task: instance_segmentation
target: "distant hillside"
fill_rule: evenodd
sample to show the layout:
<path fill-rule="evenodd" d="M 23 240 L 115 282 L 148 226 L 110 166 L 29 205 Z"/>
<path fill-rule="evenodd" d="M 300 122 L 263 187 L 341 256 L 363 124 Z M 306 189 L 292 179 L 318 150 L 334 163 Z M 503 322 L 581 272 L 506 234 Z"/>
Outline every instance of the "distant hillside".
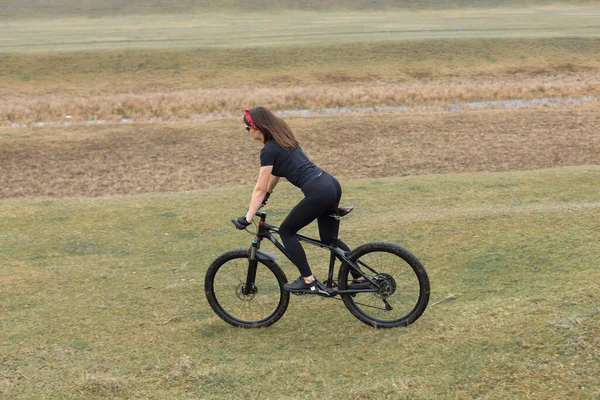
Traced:
<path fill-rule="evenodd" d="M 444 9 L 467 8 L 520 7 L 554 5 L 572 5 L 593 4 L 600 5 L 600 0 L 457 0 L 453 1 L 437 0 L 274 0 L 258 0 L 252 1 L 234 0 L 79 0 L 0 0 L 0 18 L 15 18 L 72 17 L 76 16 L 89 17 L 97 17 L 128 14 L 164 14 L 198 12 L 248 12 L 302 10 L 308 11 L 331 10 L 377 10 L 393 8 L 410 9 Z"/>

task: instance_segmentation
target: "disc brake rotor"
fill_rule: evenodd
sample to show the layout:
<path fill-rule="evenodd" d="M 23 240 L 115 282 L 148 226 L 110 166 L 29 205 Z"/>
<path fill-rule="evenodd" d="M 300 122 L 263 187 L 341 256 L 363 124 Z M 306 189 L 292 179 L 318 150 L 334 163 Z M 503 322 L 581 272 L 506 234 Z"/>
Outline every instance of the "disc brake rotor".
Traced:
<path fill-rule="evenodd" d="M 239 283 L 236 287 L 235 291 L 236 295 L 240 300 L 248 302 L 253 300 L 255 296 L 257 291 L 255 290 L 250 294 L 244 294 L 244 288 L 245 284 L 243 283 Z"/>

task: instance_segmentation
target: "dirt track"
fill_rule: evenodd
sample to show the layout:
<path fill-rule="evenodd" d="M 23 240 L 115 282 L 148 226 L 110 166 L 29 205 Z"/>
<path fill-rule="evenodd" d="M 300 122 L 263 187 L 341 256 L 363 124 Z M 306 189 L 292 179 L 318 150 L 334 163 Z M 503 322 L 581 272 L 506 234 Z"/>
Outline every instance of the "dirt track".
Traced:
<path fill-rule="evenodd" d="M 462 172 L 524 170 L 572 165 L 600 164 L 600 113 L 597 107 L 578 108 L 468 111 L 457 113 L 394 114 L 287 119 L 307 153 L 315 162 L 341 179 Z M 0 198 L 101 196 L 105 195 L 188 190 L 253 183 L 257 176 L 259 143 L 249 141 L 239 121 L 223 120 L 204 123 L 91 126 L 7 130 L 0 138 Z"/>

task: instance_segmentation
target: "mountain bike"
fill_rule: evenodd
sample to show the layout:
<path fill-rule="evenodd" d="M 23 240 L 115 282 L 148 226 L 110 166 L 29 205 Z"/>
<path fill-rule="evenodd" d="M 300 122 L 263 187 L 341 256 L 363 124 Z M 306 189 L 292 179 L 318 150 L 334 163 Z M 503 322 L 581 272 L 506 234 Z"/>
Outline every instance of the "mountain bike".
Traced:
<path fill-rule="evenodd" d="M 410 252 L 397 244 L 384 242 L 372 242 L 361 245 L 350 252 L 338 248 L 339 220 L 353 210 L 352 206 L 329 210 L 329 216 L 337 221 L 333 241 L 329 245 L 301 234 L 296 235 L 299 240 L 329 251 L 330 259 L 327 280 L 323 282 L 327 290 L 320 290 L 315 294 L 304 294 L 309 296 L 317 295 L 327 298 L 336 298 L 340 296 L 346 307 L 360 321 L 377 328 L 407 326 L 415 321 L 423 314 L 429 301 L 430 287 L 428 276 L 421 262 Z M 284 315 L 289 303 L 290 293 L 284 290 L 284 285 L 287 281 L 286 275 L 277 263 L 277 255 L 261 250 L 261 242 L 267 238 L 284 255 L 291 260 L 284 247 L 275 237 L 279 232 L 279 227 L 266 223 L 267 213 L 259 211 L 255 215 L 260 217 L 254 239 L 249 248 L 230 250 L 218 256 L 210 265 L 205 277 L 205 291 L 209 304 L 218 316 L 231 325 L 248 328 L 266 327 L 275 323 Z M 340 263 L 337 280 L 333 279 L 336 260 Z M 231 220 L 238 229 L 245 229 L 235 220 Z"/>

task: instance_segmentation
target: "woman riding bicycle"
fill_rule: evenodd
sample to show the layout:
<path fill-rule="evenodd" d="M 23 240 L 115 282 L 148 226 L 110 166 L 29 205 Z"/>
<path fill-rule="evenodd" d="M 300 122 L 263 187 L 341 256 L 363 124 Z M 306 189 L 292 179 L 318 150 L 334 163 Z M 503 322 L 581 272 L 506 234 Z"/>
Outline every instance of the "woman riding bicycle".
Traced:
<path fill-rule="evenodd" d="M 291 259 L 302 275 L 295 281 L 286 283 L 283 288 L 292 293 L 308 293 L 326 289 L 312 273 L 304 251 L 296 235 L 298 231 L 317 218 L 320 240 L 328 246 L 333 240 L 337 221 L 329 216 L 328 210 L 338 208 L 342 193 L 340 184 L 333 176 L 316 166 L 304 153 L 288 125 L 280 118 L 264 107 L 256 107 L 246 111 L 243 120 L 252 139 L 261 141 L 264 145 L 260 154 L 260 167 L 258 179 L 254 189 L 246 216 L 238 218 L 238 223 L 247 227 L 262 204 L 266 202 L 282 176 L 294 185 L 301 189 L 305 197 L 293 208 L 281 225 L 279 231 L 283 244 Z M 346 244 L 339 240 L 337 246 L 346 251 L 351 251 Z"/>

